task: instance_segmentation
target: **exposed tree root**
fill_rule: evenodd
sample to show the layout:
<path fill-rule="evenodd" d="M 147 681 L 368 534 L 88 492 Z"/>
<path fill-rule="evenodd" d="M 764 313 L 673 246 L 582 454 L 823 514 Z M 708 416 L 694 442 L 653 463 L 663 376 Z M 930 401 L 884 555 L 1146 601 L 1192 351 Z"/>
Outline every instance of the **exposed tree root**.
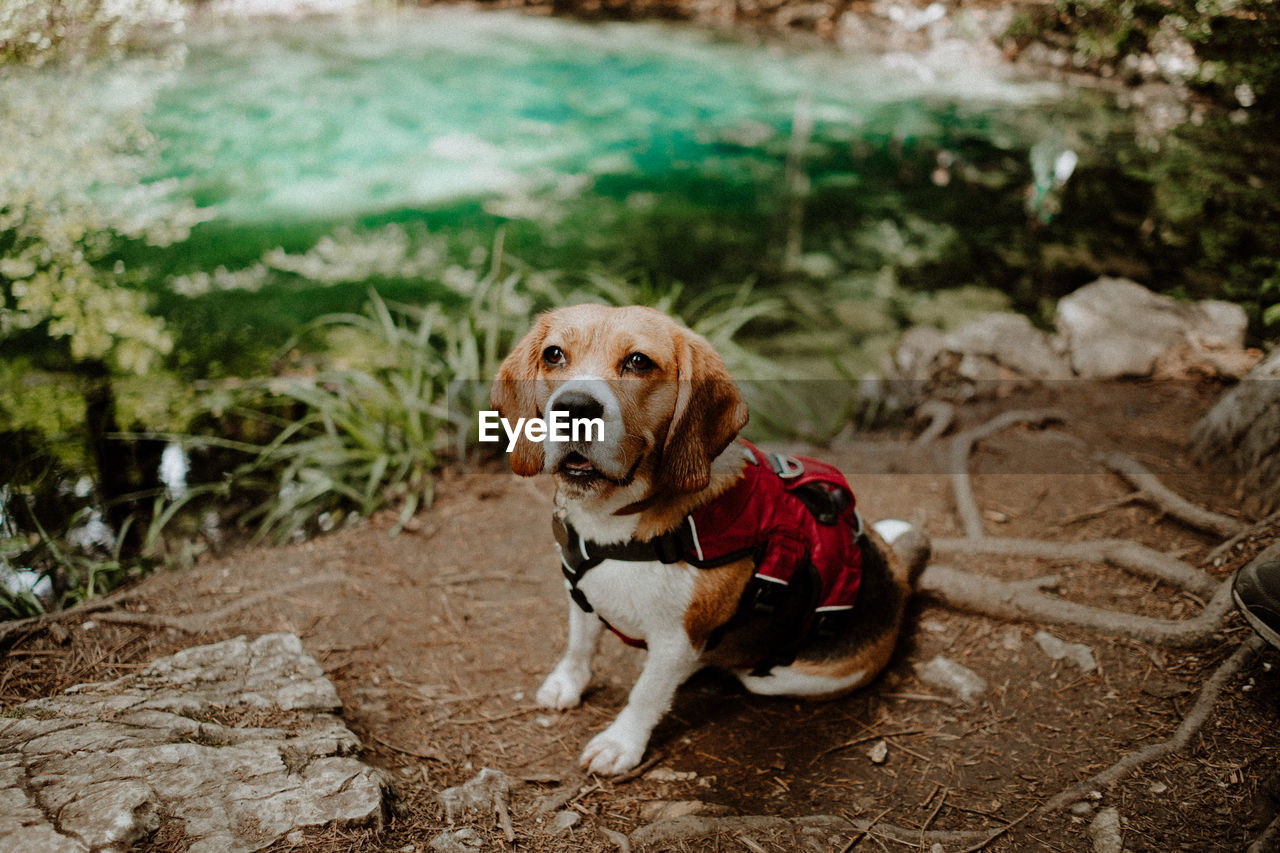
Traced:
<path fill-rule="evenodd" d="M 0 646 L 8 644 L 12 638 L 35 632 L 52 624 L 69 620 L 89 614 L 111 609 L 137 596 L 137 592 L 133 588 L 118 591 L 100 599 L 91 600 L 63 610 L 32 617 L 0 623 Z"/>
<path fill-rule="evenodd" d="M 943 435 L 953 422 L 955 415 L 955 407 L 951 404 L 941 400 L 931 399 L 922 404 L 916 411 L 918 415 L 929 418 L 929 422 L 923 431 L 912 441 L 912 446 L 918 448 L 927 447 Z"/>
<path fill-rule="evenodd" d="M 1223 582 L 1200 614 L 1186 620 L 1166 620 L 1109 610 L 1059 599 L 1041 594 L 1040 590 L 1057 586 L 1059 578 L 1051 576 L 1022 581 L 1002 581 L 938 565 L 930 565 L 921 576 L 919 589 L 936 597 L 947 605 L 1003 619 L 1011 619 L 1076 627 L 1105 634 L 1123 636 L 1163 646 L 1190 647 L 1202 644 L 1212 638 L 1232 606 L 1229 585 Z"/>
<path fill-rule="evenodd" d="M 1202 687 L 1195 703 L 1174 732 L 1167 740 L 1148 746 L 1128 754 L 1106 769 L 1050 798 L 1040 809 L 1040 813 L 1048 813 L 1068 806 L 1090 791 L 1114 783 L 1140 766 L 1168 756 L 1185 749 L 1210 716 L 1218 697 L 1227 681 L 1238 673 L 1243 666 L 1264 648 L 1265 643 L 1259 636 L 1253 635 L 1238 647 L 1228 659 L 1224 661 Z"/>
<path fill-rule="evenodd" d="M 1229 537 L 1241 532 L 1247 526 L 1237 519 L 1214 512 L 1195 505 L 1173 492 L 1161 483 L 1156 476 L 1137 460 L 1120 451 L 1095 453 L 1094 458 L 1139 490 L 1143 497 L 1171 516 L 1195 528 L 1223 537 Z"/>
<path fill-rule="evenodd" d="M 112 611 L 97 613 L 94 618 L 102 622 L 171 629 L 186 633 L 199 634 L 218 626 L 225 619 L 270 598 L 318 584 L 336 584 L 351 583 L 351 578 L 342 572 L 331 572 L 304 578 L 282 586 L 245 595 L 216 610 L 187 616 L 171 616 L 160 614 L 129 611 Z"/>
<path fill-rule="evenodd" d="M 1229 553 L 1237 545 L 1246 540 L 1251 536 L 1260 532 L 1269 532 L 1275 526 L 1280 523 L 1280 509 L 1252 525 L 1242 530 L 1215 548 L 1208 556 L 1207 562 L 1213 564 L 1220 558 Z"/>
<path fill-rule="evenodd" d="M 1273 853 L 1280 848 L 1280 817 L 1276 817 L 1262 833 L 1247 849 L 1246 853 Z"/>
<path fill-rule="evenodd" d="M 1001 414 L 981 425 L 956 434 L 951 440 L 950 461 L 950 473 L 956 508 L 966 536 L 973 538 L 983 538 L 986 534 L 980 510 L 974 497 L 968 466 L 970 453 L 977 443 L 1015 425 L 1026 424 L 1038 425 L 1050 422 L 1065 422 L 1068 415 L 1058 410 L 1013 410 Z"/>
<path fill-rule="evenodd" d="M 1129 540 L 1108 539 L 1070 542 L 985 537 L 980 539 L 939 538 L 932 541 L 934 552 L 1022 556 L 1058 560 L 1100 563 L 1125 569 L 1133 573 L 1162 581 L 1202 596 L 1212 595 L 1221 582 L 1211 576 L 1176 558 Z"/>
<path fill-rule="evenodd" d="M 819 828 L 849 831 L 882 838 L 913 847 L 929 844 L 965 844 L 964 853 L 975 853 L 1030 817 L 1042 817 L 1068 807 L 1097 789 L 1113 784 L 1138 768 L 1186 749 L 1208 719 L 1224 687 L 1266 645 L 1261 638 L 1253 636 L 1244 642 L 1223 662 L 1202 687 L 1193 706 L 1170 737 L 1130 753 L 1099 773 L 1068 787 L 1010 823 L 992 830 L 970 831 L 922 831 L 881 823 L 878 818 L 869 820 L 820 815 L 791 820 L 773 816 L 749 816 L 727 817 L 689 816 L 661 821 L 636 830 L 630 838 L 637 843 L 667 843 L 725 832 L 760 831 L 774 833 Z M 1251 852 L 1269 850 L 1269 839 L 1280 837 L 1280 820 L 1276 820 L 1250 848 Z"/>

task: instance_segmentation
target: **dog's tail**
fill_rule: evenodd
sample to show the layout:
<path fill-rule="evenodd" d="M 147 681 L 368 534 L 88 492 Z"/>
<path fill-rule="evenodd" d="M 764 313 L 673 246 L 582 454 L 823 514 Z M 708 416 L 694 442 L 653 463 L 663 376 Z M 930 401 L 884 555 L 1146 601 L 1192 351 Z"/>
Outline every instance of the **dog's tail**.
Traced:
<path fill-rule="evenodd" d="M 914 589 L 917 581 L 926 566 L 931 555 L 931 540 L 921 525 L 895 519 L 884 519 L 871 525 L 881 537 L 892 549 L 898 558 L 894 567 L 897 572 L 905 573 L 905 577 L 896 577 L 898 581 L 910 589 Z"/>

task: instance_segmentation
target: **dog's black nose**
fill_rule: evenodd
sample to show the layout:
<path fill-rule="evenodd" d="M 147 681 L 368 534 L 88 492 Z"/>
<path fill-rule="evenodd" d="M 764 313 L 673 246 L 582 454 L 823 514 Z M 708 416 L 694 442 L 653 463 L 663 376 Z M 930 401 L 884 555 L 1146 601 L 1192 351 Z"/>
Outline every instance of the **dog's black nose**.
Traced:
<path fill-rule="evenodd" d="M 551 407 L 551 411 L 565 411 L 571 420 L 588 420 L 600 418 L 604 415 L 604 408 L 601 402 L 591 395 L 581 391 L 567 391 L 557 396 Z"/>

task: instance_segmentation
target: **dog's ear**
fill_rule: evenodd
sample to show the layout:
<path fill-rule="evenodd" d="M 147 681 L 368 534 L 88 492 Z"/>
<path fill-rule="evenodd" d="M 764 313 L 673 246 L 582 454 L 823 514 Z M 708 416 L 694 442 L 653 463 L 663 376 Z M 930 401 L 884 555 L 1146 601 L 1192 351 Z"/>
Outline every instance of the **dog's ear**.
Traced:
<path fill-rule="evenodd" d="M 686 331 L 678 350 L 678 390 L 673 415 L 666 435 L 660 469 L 655 475 L 656 490 L 697 491 L 710 484 L 710 464 L 728 445 L 748 422 L 748 407 L 721 358 L 702 336 Z"/>
<path fill-rule="evenodd" d="M 521 418 L 529 419 L 539 416 L 536 393 L 538 370 L 545 336 L 550 327 L 549 317 L 544 313 L 536 319 L 534 325 L 502 362 L 490 391 L 490 402 L 502 418 L 514 424 Z M 510 465 L 513 472 L 521 476 L 533 476 L 541 472 L 544 462 L 544 450 L 540 443 L 529 441 L 522 430 L 510 455 Z"/>

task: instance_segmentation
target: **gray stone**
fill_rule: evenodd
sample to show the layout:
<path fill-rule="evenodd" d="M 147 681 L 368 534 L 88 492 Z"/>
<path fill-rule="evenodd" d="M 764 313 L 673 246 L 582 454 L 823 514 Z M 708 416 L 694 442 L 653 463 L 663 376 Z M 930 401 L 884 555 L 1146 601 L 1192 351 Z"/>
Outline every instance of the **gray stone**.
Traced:
<path fill-rule="evenodd" d="M 970 669 L 945 657 L 938 656 L 924 664 L 916 664 L 915 668 L 918 676 L 926 685 L 952 693 L 968 704 L 975 704 L 987 689 L 987 682 Z"/>
<path fill-rule="evenodd" d="M 902 335 L 892 357 L 892 364 L 888 372 L 893 377 L 914 381 L 924 381 L 932 378 L 934 362 L 945 350 L 945 336 L 941 331 L 933 327 L 916 325 L 906 330 Z"/>
<path fill-rule="evenodd" d="M 580 821 L 581 816 L 578 812 L 571 809 L 567 809 L 559 812 L 549 823 L 547 829 L 548 834 L 557 835 L 565 832 Z"/>
<path fill-rule="evenodd" d="M 1068 643 L 1056 637 L 1047 631 L 1041 630 L 1034 635 L 1034 639 L 1044 654 L 1054 660 L 1066 660 L 1086 674 L 1097 670 L 1097 664 L 1092 648 L 1086 644 L 1078 643 Z"/>
<path fill-rule="evenodd" d="M 474 851 L 483 847 L 483 840 L 472 827 L 464 827 L 457 830 L 447 830 L 435 835 L 429 843 L 429 847 L 438 853 L 474 853 Z"/>
<path fill-rule="evenodd" d="M 785 818 L 761 815 L 724 817 L 689 815 L 681 817 L 662 820 L 640 827 L 631 834 L 630 840 L 640 846 L 670 843 L 694 837 L 713 836 L 722 833 L 752 833 L 791 830 L 791 823 Z"/>
<path fill-rule="evenodd" d="M 1099 810 L 1091 823 L 1088 832 L 1091 840 L 1094 853 L 1123 853 L 1124 849 L 1120 813 L 1115 807 Z"/>
<path fill-rule="evenodd" d="M 352 757 L 361 744 L 333 713 L 341 707 L 336 692 L 294 634 L 272 634 L 250 641 L 240 638 L 187 650 L 154 662 L 136 674 L 110 682 L 80 685 L 60 695 L 26 702 L 0 719 L 0 849 L 50 851 L 127 848 L 144 840 L 168 821 L 181 828 L 190 851 L 258 851 L 301 827 L 381 825 L 385 782 L 381 774 Z"/>
<path fill-rule="evenodd" d="M 490 768 L 483 768 L 478 774 L 463 785 L 447 788 L 438 794 L 437 799 L 446 811 L 446 819 L 450 822 L 478 813 L 491 814 L 498 809 L 500 803 L 504 803 L 511 787 L 511 780 L 504 772 Z"/>
<path fill-rule="evenodd" d="M 1232 353 L 1242 353 L 1247 319 L 1243 309 L 1231 303 L 1209 301 L 1196 303 L 1182 302 L 1153 292 L 1131 280 L 1103 277 L 1060 300 L 1055 316 L 1055 326 L 1069 355 L 1071 366 L 1080 377 L 1101 379 L 1153 375 L 1162 361 L 1171 360 L 1183 369 L 1196 365 L 1221 373 Z M 1226 355 L 1215 359 L 1215 353 Z"/>
<path fill-rule="evenodd" d="M 1024 315 L 1000 312 L 983 315 L 946 335 L 943 342 L 945 349 L 966 356 L 984 358 L 1022 377 L 1041 380 L 1069 379 L 1073 373 L 1065 360 L 1052 349 L 1048 335 L 1034 327 Z"/>
<path fill-rule="evenodd" d="M 640 820 L 647 823 L 694 815 L 716 816 L 729 814 L 733 810 L 723 805 L 707 803 L 697 800 L 675 801 L 658 801 L 644 802 L 640 807 Z"/>

